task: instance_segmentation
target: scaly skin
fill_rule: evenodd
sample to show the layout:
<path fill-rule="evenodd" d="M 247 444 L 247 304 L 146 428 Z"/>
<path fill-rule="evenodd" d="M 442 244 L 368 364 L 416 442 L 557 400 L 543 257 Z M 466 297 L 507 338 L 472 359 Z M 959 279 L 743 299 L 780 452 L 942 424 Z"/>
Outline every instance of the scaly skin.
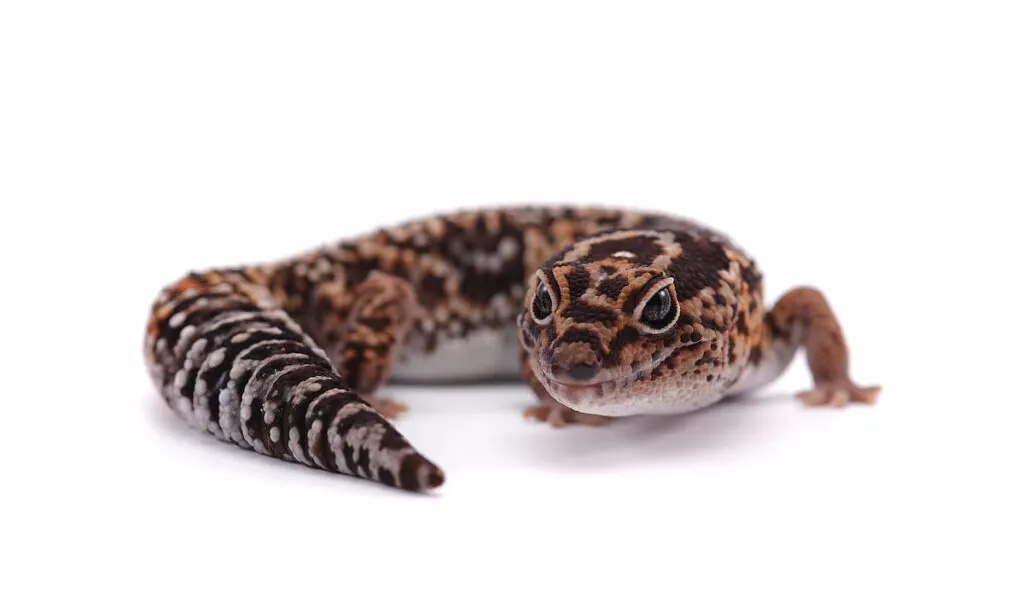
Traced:
<path fill-rule="evenodd" d="M 767 384 L 783 372 L 801 346 L 806 348 L 816 387 L 799 395 L 809 405 L 874 402 L 879 388 L 859 388 L 849 377 L 847 351 L 840 327 L 821 293 L 805 287 L 789 291 L 768 313 L 762 297 L 761 275 L 753 261 L 726 237 L 693 222 L 665 215 L 610 209 L 519 207 L 454 213 L 381 230 L 274 263 L 192 273 L 164 289 L 153 304 L 144 351 L 153 381 L 171 408 L 193 426 L 223 440 L 271 456 L 420 492 L 443 484 L 443 472 L 421 454 L 387 421 L 405 407 L 375 394 L 399 366 L 434 356 L 444 366 L 448 349 L 474 345 L 482 338 L 518 340 L 519 368 L 541 402 L 524 413 L 557 426 L 573 423 L 599 425 L 621 415 L 687 412 Z M 473 371 L 454 363 L 450 378 L 477 379 L 497 374 L 491 367 Z"/>

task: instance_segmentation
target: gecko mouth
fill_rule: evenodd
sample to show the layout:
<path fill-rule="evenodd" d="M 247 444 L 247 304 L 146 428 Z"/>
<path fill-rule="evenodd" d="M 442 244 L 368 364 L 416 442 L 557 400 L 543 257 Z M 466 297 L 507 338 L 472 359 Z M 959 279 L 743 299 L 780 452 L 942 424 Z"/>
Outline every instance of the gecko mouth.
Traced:
<path fill-rule="evenodd" d="M 629 406 L 630 398 L 637 396 L 637 392 L 629 392 L 625 389 L 635 380 L 633 375 L 617 377 L 603 382 L 584 384 L 559 382 L 545 376 L 541 376 L 541 382 L 548 392 L 556 401 L 569 408 L 579 412 L 612 416 L 632 414 Z M 643 372 L 639 372 L 637 380 L 643 377 Z"/>
<path fill-rule="evenodd" d="M 634 371 L 631 366 L 619 367 L 609 371 L 609 378 L 599 381 L 586 383 L 557 381 L 534 360 L 534 369 L 541 383 L 552 397 L 563 405 L 579 412 L 609 416 L 623 416 L 635 413 L 635 404 L 645 401 L 647 395 L 639 388 L 631 389 L 631 384 L 639 383 L 648 378 L 652 372 L 676 352 L 672 351 L 648 362 Z M 620 373 L 624 368 L 629 373 Z"/>

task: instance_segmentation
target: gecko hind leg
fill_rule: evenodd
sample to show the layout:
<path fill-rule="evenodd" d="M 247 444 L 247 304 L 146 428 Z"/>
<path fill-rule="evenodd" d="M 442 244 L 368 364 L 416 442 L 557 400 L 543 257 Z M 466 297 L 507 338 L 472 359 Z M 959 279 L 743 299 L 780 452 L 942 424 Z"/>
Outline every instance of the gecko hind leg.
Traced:
<path fill-rule="evenodd" d="M 862 386 L 853 382 L 849 373 L 849 358 L 848 349 L 838 320 L 822 293 L 813 288 L 801 287 L 791 290 L 781 297 L 768 315 L 765 334 L 770 344 L 769 349 L 778 354 L 788 353 L 790 360 L 797 347 L 803 347 L 814 382 L 814 388 L 797 393 L 798 398 L 807 406 L 844 406 L 852 402 L 874 404 L 881 390 L 880 386 Z"/>
<path fill-rule="evenodd" d="M 405 340 L 412 323 L 421 311 L 414 289 L 409 282 L 387 274 L 374 272 L 358 286 L 352 307 L 341 334 L 340 348 L 338 354 L 338 367 L 343 377 L 356 391 L 360 397 L 386 418 L 393 419 L 409 409 L 405 404 L 374 394 L 388 378 L 397 352 Z"/>

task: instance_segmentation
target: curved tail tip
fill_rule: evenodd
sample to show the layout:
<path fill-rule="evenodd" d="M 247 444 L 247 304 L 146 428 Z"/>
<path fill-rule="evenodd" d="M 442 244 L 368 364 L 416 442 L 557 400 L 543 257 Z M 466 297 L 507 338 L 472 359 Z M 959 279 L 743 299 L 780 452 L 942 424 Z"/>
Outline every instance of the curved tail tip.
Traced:
<path fill-rule="evenodd" d="M 435 466 L 431 465 L 433 469 L 427 473 L 426 480 L 423 486 L 424 489 L 429 490 L 434 489 L 443 485 L 445 478 L 443 471 Z"/>
<path fill-rule="evenodd" d="M 439 487 L 445 482 L 445 476 L 443 471 L 435 465 L 424 459 L 424 463 L 419 468 L 417 474 L 417 478 L 419 482 L 418 490 L 423 491 L 428 491 Z"/>
<path fill-rule="evenodd" d="M 442 485 L 445 480 L 444 472 L 437 466 L 418 453 L 414 453 L 406 457 L 402 465 L 397 485 L 403 489 L 421 492 L 432 490 Z"/>

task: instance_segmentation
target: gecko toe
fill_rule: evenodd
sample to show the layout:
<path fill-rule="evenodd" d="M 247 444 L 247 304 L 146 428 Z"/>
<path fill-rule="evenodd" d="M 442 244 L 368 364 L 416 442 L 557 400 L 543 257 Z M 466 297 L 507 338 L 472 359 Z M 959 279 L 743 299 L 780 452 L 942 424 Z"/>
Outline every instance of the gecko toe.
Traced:
<path fill-rule="evenodd" d="M 408 407 L 406 404 L 392 400 L 388 398 L 383 398 L 370 396 L 363 399 L 382 416 L 391 420 L 395 419 L 400 415 L 408 411 Z"/>
<path fill-rule="evenodd" d="M 563 428 L 571 424 L 580 424 L 586 426 L 602 426 L 608 423 L 611 419 L 603 416 L 580 413 L 559 405 L 555 406 L 544 404 L 530 407 L 523 411 L 524 417 L 546 423 L 554 428 Z"/>
<path fill-rule="evenodd" d="M 799 392 L 796 396 L 807 406 L 830 406 L 840 408 L 853 403 L 875 404 L 881 390 L 880 386 L 860 387 L 850 382 L 823 383 L 810 390 Z"/>

